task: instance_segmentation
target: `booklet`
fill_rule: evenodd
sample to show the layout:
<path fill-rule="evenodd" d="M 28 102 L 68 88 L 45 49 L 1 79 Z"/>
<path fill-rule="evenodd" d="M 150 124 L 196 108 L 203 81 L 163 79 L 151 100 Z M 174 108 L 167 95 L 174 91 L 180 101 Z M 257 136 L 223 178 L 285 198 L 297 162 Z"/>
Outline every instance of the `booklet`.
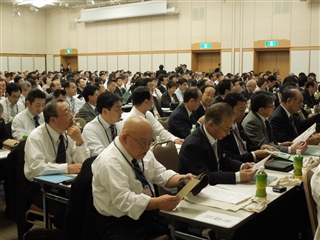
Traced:
<path fill-rule="evenodd" d="M 315 132 L 316 124 L 315 122 L 314 124 L 301 134 L 296 138 L 293 140 L 293 144 L 301 141 L 305 141 Z"/>

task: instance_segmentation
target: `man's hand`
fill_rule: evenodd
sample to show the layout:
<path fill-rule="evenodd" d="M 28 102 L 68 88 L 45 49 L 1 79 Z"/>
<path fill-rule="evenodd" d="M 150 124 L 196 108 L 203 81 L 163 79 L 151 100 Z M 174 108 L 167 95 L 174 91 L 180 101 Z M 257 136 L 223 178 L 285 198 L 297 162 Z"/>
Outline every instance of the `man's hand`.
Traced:
<path fill-rule="evenodd" d="M 252 162 L 246 162 L 248 163 L 244 163 L 242 166 L 242 170 L 247 169 L 253 168 L 252 167 L 256 164 Z"/>
<path fill-rule="evenodd" d="M 264 143 L 261 147 L 261 150 L 265 150 L 266 149 L 272 151 L 280 151 L 278 149 L 272 146 L 265 144 Z"/>
<path fill-rule="evenodd" d="M 83 143 L 84 142 L 82 137 L 80 129 L 77 126 L 74 125 L 70 126 L 67 130 L 67 134 L 71 139 L 75 141 L 77 146 L 81 146 Z"/>
<path fill-rule="evenodd" d="M 270 155 L 271 154 L 263 150 L 256 150 L 255 152 L 254 150 L 255 157 L 256 155 L 257 160 L 260 160 Z"/>
<path fill-rule="evenodd" d="M 181 145 L 184 141 L 184 139 L 175 139 L 174 143 L 176 144 L 180 144 Z"/>
<path fill-rule="evenodd" d="M 80 172 L 82 165 L 83 164 L 77 163 L 76 164 L 72 164 L 68 165 L 68 173 L 71 174 L 78 174 Z"/>
<path fill-rule="evenodd" d="M 292 145 L 291 146 L 291 154 L 297 153 L 295 152 L 297 151 L 295 150 L 300 149 L 302 154 L 304 152 L 307 150 L 308 146 L 307 142 L 303 141 L 301 141 L 296 143 Z"/>
<path fill-rule="evenodd" d="M 293 142 L 287 141 L 288 142 L 284 142 L 279 145 L 283 146 L 290 146 L 294 143 Z"/>
<path fill-rule="evenodd" d="M 166 195 L 168 194 L 164 195 L 163 195 L 157 198 L 158 204 L 158 209 L 160 210 L 164 210 L 168 211 L 172 210 L 179 204 L 180 200 L 181 199 L 177 196 Z"/>
<path fill-rule="evenodd" d="M 245 170 L 241 170 L 240 173 L 240 182 L 249 182 L 255 174 L 256 171 L 251 170 L 247 169 L 243 169 Z"/>

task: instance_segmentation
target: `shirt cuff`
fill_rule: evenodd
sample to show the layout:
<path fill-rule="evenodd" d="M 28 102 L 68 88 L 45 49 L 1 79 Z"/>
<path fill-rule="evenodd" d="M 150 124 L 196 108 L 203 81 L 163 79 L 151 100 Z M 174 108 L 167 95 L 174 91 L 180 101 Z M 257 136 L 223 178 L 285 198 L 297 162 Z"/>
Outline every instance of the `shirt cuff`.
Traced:
<path fill-rule="evenodd" d="M 289 145 L 288 149 L 288 153 L 291 154 L 291 147 Z"/>
<path fill-rule="evenodd" d="M 236 172 L 235 175 L 236 183 L 240 183 L 241 179 L 240 178 L 240 172 Z"/>
<path fill-rule="evenodd" d="M 254 162 L 258 162 L 256 160 L 256 156 L 254 152 L 251 152 L 251 153 L 253 156 Z"/>
<path fill-rule="evenodd" d="M 58 164 L 58 169 L 59 173 L 65 174 L 63 173 L 68 173 L 68 164 L 66 163 L 62 164 Z"/>

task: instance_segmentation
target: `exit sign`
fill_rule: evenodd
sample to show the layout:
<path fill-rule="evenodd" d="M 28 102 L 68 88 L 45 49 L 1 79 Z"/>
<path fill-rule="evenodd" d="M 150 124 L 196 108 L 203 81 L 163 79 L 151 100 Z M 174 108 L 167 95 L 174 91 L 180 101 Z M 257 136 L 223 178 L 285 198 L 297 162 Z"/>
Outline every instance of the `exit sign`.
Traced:
<path fill-rule="evenodd" d="M 72 53 L 72 49 L 66 49 L 65 52 L 67 54 L 71 54 Z"/>
<path fill-rule="evenodd" d="M 200 49 L 210 49 L 211 47 L 211 43 L 201 43 L 200 45 Z"/>
<path fill-rule="evenodd" d="M 278 41 L 265 41 L 265 47 L 278 47 Z"/>

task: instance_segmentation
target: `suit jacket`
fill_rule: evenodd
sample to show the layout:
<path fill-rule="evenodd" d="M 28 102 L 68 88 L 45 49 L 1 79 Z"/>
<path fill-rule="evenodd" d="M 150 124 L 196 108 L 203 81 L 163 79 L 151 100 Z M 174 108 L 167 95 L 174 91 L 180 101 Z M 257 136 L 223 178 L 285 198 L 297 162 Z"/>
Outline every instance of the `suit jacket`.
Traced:
<path fill-rule="evenodd" d="M 0 149 L 2 148 L 3 144 L 4 141 L 8 139 L 13 139 L 12 135 L 10 133 L 7 129 L 5 122 L 3 118 L 0 118 Z"/>
<path fill-rule="evenodd" d="M 272 117 L 270 120 L 273 129 L 273 133 L 277 141 L 282 142 L 288 141 L 292 141 L 294 139 L 298 136 L 295 132 L 294 129 L 286 112 L 281 105 L 280 106 L 276 108 Z M 313 124 L 320 121 L 320 114 L 317 114 L 310 118 L 304 119 L 302 119 L 299 115 L 295 114 L 294 113 L 293 117 L 295 125 L 297 129 L 299 135 L 305 131 L 307 129 Z"/>
<path fill-rule="evenodd" d="M 121 97 L 123 94 L 122 87 L 121 89 L 117 87 L 115 88 L 115 92 L 113 92 Z"/>
<path fill-rule="evenodd" d="M 261 145 L 266 144 L 276 147 L 278 149 L 283 152 L 288 152 L 288 147 L 278 145 L 277 141 L 273 134 L 275 133 L 272 129 L 271 134 L 268 134 L 265 124 L 257 113 L 253 113 L 251 110 L 244 119 L 243 118 L 242 125 L 244 130 L 246 134 L 249 138 L 256 146 L 261 147 Z"/>
<path fill-rule="evenodd" d="M 224 99 L 220 96 L 222 95 L 218 95 L 214 100 L 213 104 L 220 102 L 224 102 Z"/>
<path fill-rule="evenodd" d="M 221 146 L 223 150 L 227 155 L 228 156 L 234 159 L 236 159 L 242 162 L 254 162 L 254 159 L 252 154 L 251 151 L 254 151 L 260 149 L 259 146 L 255 145 L 254 144 L 248 137 L 245 133 L 241 123 L 237 123 L 237 126 L 242 140 L 245 141 L 245 147 L 247 151 L 247 152 L 241 155 L 237 144 L 237 140 L 236 140 L 234 135 L 232 132 L 220 141 Z"/>
<path fill-rule="evenodd" d="M 162 85 L 160 85 L 157 87 L 163 95 L 164 91 L 165 93 L 167 89 Z"/>
<path fill-rule="evenodd" d="M 191 77 L 188 81 L 188 86 L 197 86 L 197 80 L 196 80 L 192 78 Z"/>
<path fill-rule="evenodd" d="M 166 108 L 170 108 L 170 105 L 172 101 L 167 91 L 165 91 L 162 95 L 161 100 L 161 104 L 160 102 L 161 107 Z M 178 103 L 179 101 L 175 93 L 173 93 L 173 98 L 175 103 L 176 102 Z"/>
<path fill-rule="evenodd" d="M 79 88 L 77 88 L 77 92 L 78 96 L 79 99 L 83 97 L 83 91 Z"/>
<path fill-rule="evenodd" d="M 304 105 L 307 105 L 307 107 L 311 108 L 315 107 L 313 106 L 319 103 L 319 100 L 316 100 L 313 94 L 311 96 L 310 94 L 308 90 L 309 89 L 304 89 L 300 92 L 303 94 L 303 99 L 304 97 L 303 101 Z"/>
<path fill-rule="evenodd" d="M 164 117 L 164 113 L 160 106 L 160 105 L 158 101 L 157 97 L 153 96 L 153 101 L 156 108 L 160 116 L 160 117 Z M 151 109 L 150 112 L 152 112 L 153 116 L 154 114 L 153 109 Z"/>
<path fill-rule="evenodd" d="M 156 78 L 160 78 L 158 77 L 162 74 L 166 75 L 167 74 L 166 70 L 160 70 L 160 69 L 156 71 Z"/>
<path fill-rule="evenodd" d="M 169 118 L 168 125 L 168 131 L 173 134 L 173 135 L 178 137 L 184 139 L 190 134 L 190 130 L 192 129 L 192 125 L 197 123 L 197 121 L 195 117 L 195 113 L 193 112 L 190 118 L 189 118 L 187 110 L 184 104 L 181 104 L 172 112 Z"/>
<path fill-rule="evenodd" d="M 93 120 L 98 114 L 98 113 L 94 111 L 94 110 L 90 105 L 90 104 L 86 102 L 79 110 L 78 116 L 79 118 L 83 118 L 86 122 L 87 123 Z"/>
<path fill-rule="evenodd" d="M 210 143 L 204 131 L 204 126 L 202 125 L 195 130 L 192 134 L 187 137 L 182 145 L 181 149 L 179 153 L 179 173 L 192 173 L 196 175 L 203 173 L 207 174 L 210 179 L 209 183 L 212 185 L 219 184 L 232 184 L 236 183 L 235 172 L 239 171 L 242 164 L 240 161 L 225 157 L 225 153 L 222 152 L 218 142 L 218 154 L 220 162 L 220 171 L 218 168 L 217 160 L 214 152 L 213 147 Z"/>
<path fill-rule="evenodd" d="M 195 112 L 195 117 L 197 120 L 201 117 L 205 115 L 205 110 L 202 104 L 200 104 L 200 105 L 196 111 Z"/>
<path fill-rule="evenodd" d="M 275 94 L 274 92 L 275 100 L 274 101 L 276 109 L 280 104 L 281 102 L 279 94 L 279 92 L 278 90 Z"/>
<path fill-rule="evenodd" d="M 251 99 L 252 93 L 249 92 L 247 88 L 246 88 L 240 92 L 244 97 L 247 101 L 248 100 Z"/>

